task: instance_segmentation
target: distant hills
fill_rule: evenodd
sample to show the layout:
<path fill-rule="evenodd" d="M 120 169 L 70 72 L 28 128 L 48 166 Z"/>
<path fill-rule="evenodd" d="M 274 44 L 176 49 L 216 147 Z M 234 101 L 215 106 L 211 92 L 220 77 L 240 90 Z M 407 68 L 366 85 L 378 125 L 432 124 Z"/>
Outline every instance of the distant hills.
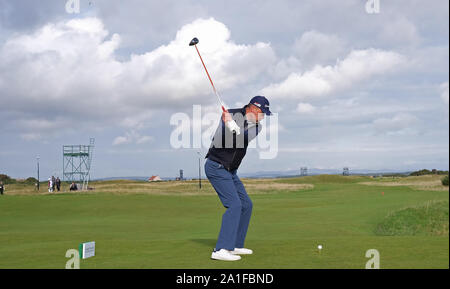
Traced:
<path fill-rule="evenodd" d="M 239 176 L 249 178 L 268 178 L 289 177 L 293 177 L 300 176 L 300 169 L 298 170 L 276 171 L 263 171 L 251 173 L 245 173 L 239 174 Z M 350 175 L 374 175 L 397 174 L 409 174 L 411 171 L 389 170 L 366 170 L 362 169 L 356 170 L 349 169 Z M 307 168 L 307 175 L 319 175 L 323 174 L 338 175 L 342 175 L 343 170 L 331 169 L 323 169 Z"/>
<path fill-rule="evenodd" d="M 250 173 L 239 173 L 239 176 L 245 178 L 272 178 L 289 177 L 293 177 L 300 176 L 300 169 L 298 170 L 274 171 L 261 171 Z M 362 169 L 352 170 L 350 167 L 350 175 L 379 175 L 402 174 L 409 175 L 412 171 L 391 170 L 387 169 L 383 170 L 368 170 Z M 308 168 L 307 174 L 310 175 L 331 174 L 332 175 L 341 175 L 343 171 L 334 169 L 322 169 Z M 150 176 L 128 176 L 126 177 L 121 177 L 99 178 L 93 180 L 120 180 L 118 179 L 132 180 L 147 181 Z M 169 177 L 159 176 L 164 180 L 175 180 L 175 177 Z M 191 176 L 187 175 L 185 179 L 195 179 L 199 176 Z M 202 178 L 206 178 L 203 174 Z"/>

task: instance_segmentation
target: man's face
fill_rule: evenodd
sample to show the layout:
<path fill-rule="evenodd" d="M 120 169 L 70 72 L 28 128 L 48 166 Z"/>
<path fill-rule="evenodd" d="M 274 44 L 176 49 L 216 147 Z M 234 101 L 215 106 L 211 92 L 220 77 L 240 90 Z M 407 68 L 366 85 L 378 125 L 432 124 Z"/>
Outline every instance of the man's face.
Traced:
<path fill-rule="evenodd" d="M 264 119 L 264 114 L 260 108 L 255 105 L 251 104 L 249 104 L 246 109 L 246 116 L 248 121 L 252 122 L 257 123 Z"/>

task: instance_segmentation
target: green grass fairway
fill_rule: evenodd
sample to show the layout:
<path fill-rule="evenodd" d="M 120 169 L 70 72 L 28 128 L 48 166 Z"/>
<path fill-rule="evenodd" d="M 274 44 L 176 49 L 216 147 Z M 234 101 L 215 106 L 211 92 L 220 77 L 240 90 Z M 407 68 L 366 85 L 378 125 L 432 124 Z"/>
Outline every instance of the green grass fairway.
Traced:
<path fill-rule="evenodd" d="M 225 210 L 209 184 L 204 181 L 204 188 L 200 191 L 195 182 L 172 182 L 150 183 L 127 181 L 112 181 L 91 183 L 95 190 L 87 192 L 51 194 L 39 194 L 19 185 L 6 186 L 5 196 L 0 196 L 0 268 L 64 268 L 69 259 L 64 256 L 68 249 L 78 249 L 78 244 L 87 241 L 96 241 L 96 257 L 80 261 L 83 268 L 364 268 L 368 259 L 364 256 L 367 250 L 376 249 L 380 252 L 380 268 L 449 268 L 448 205 L 449 194 L 448 187 L 441 186 L 437 177 L 409 177 L 405 179 L 329 176 L 323 176 L 262 180 L 243 180 L 255 205 L 245 246 L 252 249 L 255 253 L 236 262 L 213 261 L 209 258 L 221 225 L 221 217 Z M 410 207 L 421 208 L 431 201 L 447 201 L 447 213 L 440 211 L 436 217 L 444 229 L 427 231 L 439 233 L 414 233 L 385 236 L 376 233 L 377 226 L 386 222 L 386 218 Z M 317 248 L 320 243 L 324 250 L 319 254 Z"/>

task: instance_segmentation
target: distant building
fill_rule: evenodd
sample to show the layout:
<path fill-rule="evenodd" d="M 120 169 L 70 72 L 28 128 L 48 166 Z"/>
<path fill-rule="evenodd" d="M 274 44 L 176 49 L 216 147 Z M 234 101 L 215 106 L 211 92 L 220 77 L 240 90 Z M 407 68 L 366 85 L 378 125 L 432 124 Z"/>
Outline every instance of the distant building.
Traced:
<path fill-rule="evenodd" d="M 162 180 L 159 176 L 155 175 L 157 176 L 153 176 L 148 179 L 149 182 L 159 181 L 163 181 Z"/>

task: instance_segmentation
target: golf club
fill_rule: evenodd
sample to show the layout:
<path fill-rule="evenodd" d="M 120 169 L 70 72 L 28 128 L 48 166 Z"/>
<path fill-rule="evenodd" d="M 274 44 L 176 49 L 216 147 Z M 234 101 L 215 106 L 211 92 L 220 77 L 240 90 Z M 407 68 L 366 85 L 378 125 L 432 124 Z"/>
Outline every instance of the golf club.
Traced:
<path fill-rule="evenodd" d="M 199 43 L 199 39 L 194 37 L 191 41 L 190 40 L 189 46 L 194 46 L 199 56 L 213 89 L 215 94 L 216 95 L 223 112 L 228 112 L 224 103 L 218 92 L 215 87 L 211 78 L 204 62 L 198 49 L 196 45 Z M 226 125 L 231 132 L 235 132 L 238 136 L 240 133 L 240 129 L 239 127 L 234 120 L 233 120 L 226 122 Z"/>

